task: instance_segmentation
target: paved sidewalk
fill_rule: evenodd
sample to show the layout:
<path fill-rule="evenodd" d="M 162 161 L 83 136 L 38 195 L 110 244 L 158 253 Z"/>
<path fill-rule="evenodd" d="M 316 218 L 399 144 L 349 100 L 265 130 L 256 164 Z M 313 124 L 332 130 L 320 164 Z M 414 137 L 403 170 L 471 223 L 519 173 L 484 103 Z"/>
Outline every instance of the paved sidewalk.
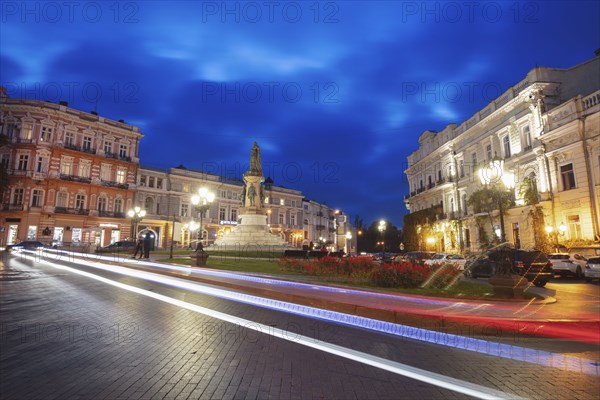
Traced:
<path fill-rule="evenodd" d="M 530 290 L 545 296 L 544 300 L 509 301 L 473 300 L 461 300 L 388 293 L 380 291 L 363 290 L 331 285 L 295 281 L 292 277 L 249 274 L 202 268 L 171 265 L 148 260 L 112 259 L 115 264 L 223 287 L 243 293 L 390 322 L 460 334 L 466 331 L 475 336 L 499 336 L 503 332 L 522 335 L 544 336 L 579 341 L 592 344 L 600 344 L 600 313 L 574 313 L 563 310 L 560 306 L 554 305 L 555 299 L 548 295 L 551 290 L 532 287 Z"/>

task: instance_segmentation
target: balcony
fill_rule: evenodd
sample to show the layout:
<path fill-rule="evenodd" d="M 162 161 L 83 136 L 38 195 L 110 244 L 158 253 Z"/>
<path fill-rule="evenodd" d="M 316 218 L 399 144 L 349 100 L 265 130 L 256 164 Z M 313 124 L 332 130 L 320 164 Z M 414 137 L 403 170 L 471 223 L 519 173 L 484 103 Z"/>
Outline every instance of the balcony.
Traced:
<path fill-rule="evenodd" d="M 126 183 L 120 183 L 112 181 L 101 180 L 101 184 L 104 186 L 117 188 L 122 189 L 128 189 L 129 187 L 130 186 Z"/>
<path fill-rule="evenodd" d="M 96 149 L 94 148 L 84 146 L 81 151 L 90 154 L 94 154 L 96 153 Z"/>
<path fill-rule="evenodd" d="M 427 186 L 427 189 L 430 189 L 434 187 L 436 185 L 432 182 L 429 182 Z"/>
<path fill-rule="evenodd" d="M 112 212 L 103 210 L 99 210 L 98 212 L 98 216 L 100 217 L 119 218 L 125 218 L 126 216 L 126 214 L 122 212 Z"/>
<path fill-rule="evenodd" d="M 87 184 L 91 183 L 91 178 L 65 174 L 60 174 L 60 179 L 63 180 L 81 183 L 87 183 Z"/>
<path fill-rule="evenodd" d="M 32 172 L 24 169 L 11 169 L 13 170 L 8 170 L 8 174 L 10 175 L 17 176 L 31 176 Z"/>
<path fill-rule="evenodd" d="M 16 211 L 21 211 L 24 209 L 24 205 L 22 204 L 5 204 L 4 207 L 5 210 Z"/>
<path fill-rule="evenodd" d="M 72 143 L 64 143 L 63 147 L 66 149 L 74 150 L 77 151 L 81 151 L 81 148 L 78 146 Z"/>
<path fill-rule="evenodd" d="M 419 187 L 421 188 L 418 188 L 416 192 L 417 192 L 417 194 L 422 192 L 426 189 L 423 187 Z"/>
<path fill-rule="evenodd" d="M 62 214 L 86 215 L 89 215 L 89 211 L 88 209 L 78 208 L 73 208 L 61 207 L 57 206 L 54 211 L 55 213 Z"/>
<path fill-rule="evenodd" d="M 445 179 L 443 178 L 438 178 L 437 182 L 436 180 L 436 185 L 440 185 L 444 183 L 445 183 Z"/>

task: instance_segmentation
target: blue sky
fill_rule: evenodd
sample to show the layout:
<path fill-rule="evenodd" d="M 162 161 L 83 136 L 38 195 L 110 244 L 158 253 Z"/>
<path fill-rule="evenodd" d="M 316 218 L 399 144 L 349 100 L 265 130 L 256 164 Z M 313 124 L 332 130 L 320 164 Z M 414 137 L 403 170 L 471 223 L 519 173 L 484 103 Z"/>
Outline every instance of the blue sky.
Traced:
<path fill-rule="evenodd" d="M 368 223 L 381 217 L 401 226 L 408 187 L 404 173 L 407 155 L 418 148 L 418 138 L 426 129 L 441 130 L 450 122 L 461 123 L 523 77 L 536 65 L 564 68 L 589 59 L 600 45 L 599 1 L 480 2 L 362 1 L 235 2 L 207 1 L 39 2 L 5 1 L 0 4 L 0 81 L 10 96 L 69 102 L 69 106 L 140 126 L 145 136 L 140 145 L 141 164 L 162 167 L 184 166 L 239 178 L 247 165 L 253 140 L 261 146 L 264 171 L 279 185 L 302 190 L 305 196 L 341 209 L 353 217 L 358 214 Z"/>

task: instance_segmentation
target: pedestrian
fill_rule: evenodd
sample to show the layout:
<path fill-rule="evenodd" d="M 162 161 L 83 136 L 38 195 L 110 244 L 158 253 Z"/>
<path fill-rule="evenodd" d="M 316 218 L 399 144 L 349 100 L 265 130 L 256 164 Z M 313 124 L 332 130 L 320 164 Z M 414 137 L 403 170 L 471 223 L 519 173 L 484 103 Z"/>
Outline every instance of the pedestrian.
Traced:
<path fill-rule="evenodd" d="M 139 251 L 140 257 L 140 258 L 142 257 L 144 250 L 144 242 L 140 237 L 137 241 L 135 248 L 135 251 L 132 258 L 135 259 Z"/>
<path fill-rule="evenodd" d="M 152 237 L 150 233 L 146 233 L 143 243 L 144 245 L 144 258 L 148 259 L 149 257 L 150 250 L 152 245 Z"/>

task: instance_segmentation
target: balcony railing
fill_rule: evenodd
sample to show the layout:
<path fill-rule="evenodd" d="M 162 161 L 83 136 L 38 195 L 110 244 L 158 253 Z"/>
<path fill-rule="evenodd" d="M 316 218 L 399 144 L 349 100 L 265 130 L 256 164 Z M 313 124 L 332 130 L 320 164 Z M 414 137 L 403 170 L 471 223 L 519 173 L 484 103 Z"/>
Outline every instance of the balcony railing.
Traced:
<path fill-rule="evenodd" d="M 126 183 L 122 183 L 111 181 L 101 180 L 101 184 L 104 186 L 111 187 L 113 187 L 121 189 L 128 189 L 129 187 L 130 186 Z"/>
<path fill-rule="evenodd" d="M 55 213 L 66 214 L 85 215 L 89 215 L 89 211 L 88 209 L 78 208 L 73 208 L 61 207 L 57 206 L 56 208 L 55 206 Z"/>
<path fill-rule="evenodd" d="M 6 207 L 5 209 L 13 211 L 20 211 L 24 209 L 24 205 L 22 204 L 8 204 L 4 206 Z"/>
<path fill-rule="evenodd" d="M 87 177 L 75 176 L 77 175 L 60 174 L 60 179 L 68 181 L 83 183 L 91 183 L 91 178 Z"/>
<path fill-rule="evenodd" d="M 121 218 L 125 218 L 126 216 L 126 214 L 122 212 L 114 212 L 102 210 L 99 210 L 98 212 L 98 216 L 102 217 Z"/>
<path fill-rule="evenodd" d="M 72 143 L 64 143 L 63 147 L 66 149 L 74 150 L 78 151 L 82 151 L 81 150 L 80 146 L 78 146 Z"/>

